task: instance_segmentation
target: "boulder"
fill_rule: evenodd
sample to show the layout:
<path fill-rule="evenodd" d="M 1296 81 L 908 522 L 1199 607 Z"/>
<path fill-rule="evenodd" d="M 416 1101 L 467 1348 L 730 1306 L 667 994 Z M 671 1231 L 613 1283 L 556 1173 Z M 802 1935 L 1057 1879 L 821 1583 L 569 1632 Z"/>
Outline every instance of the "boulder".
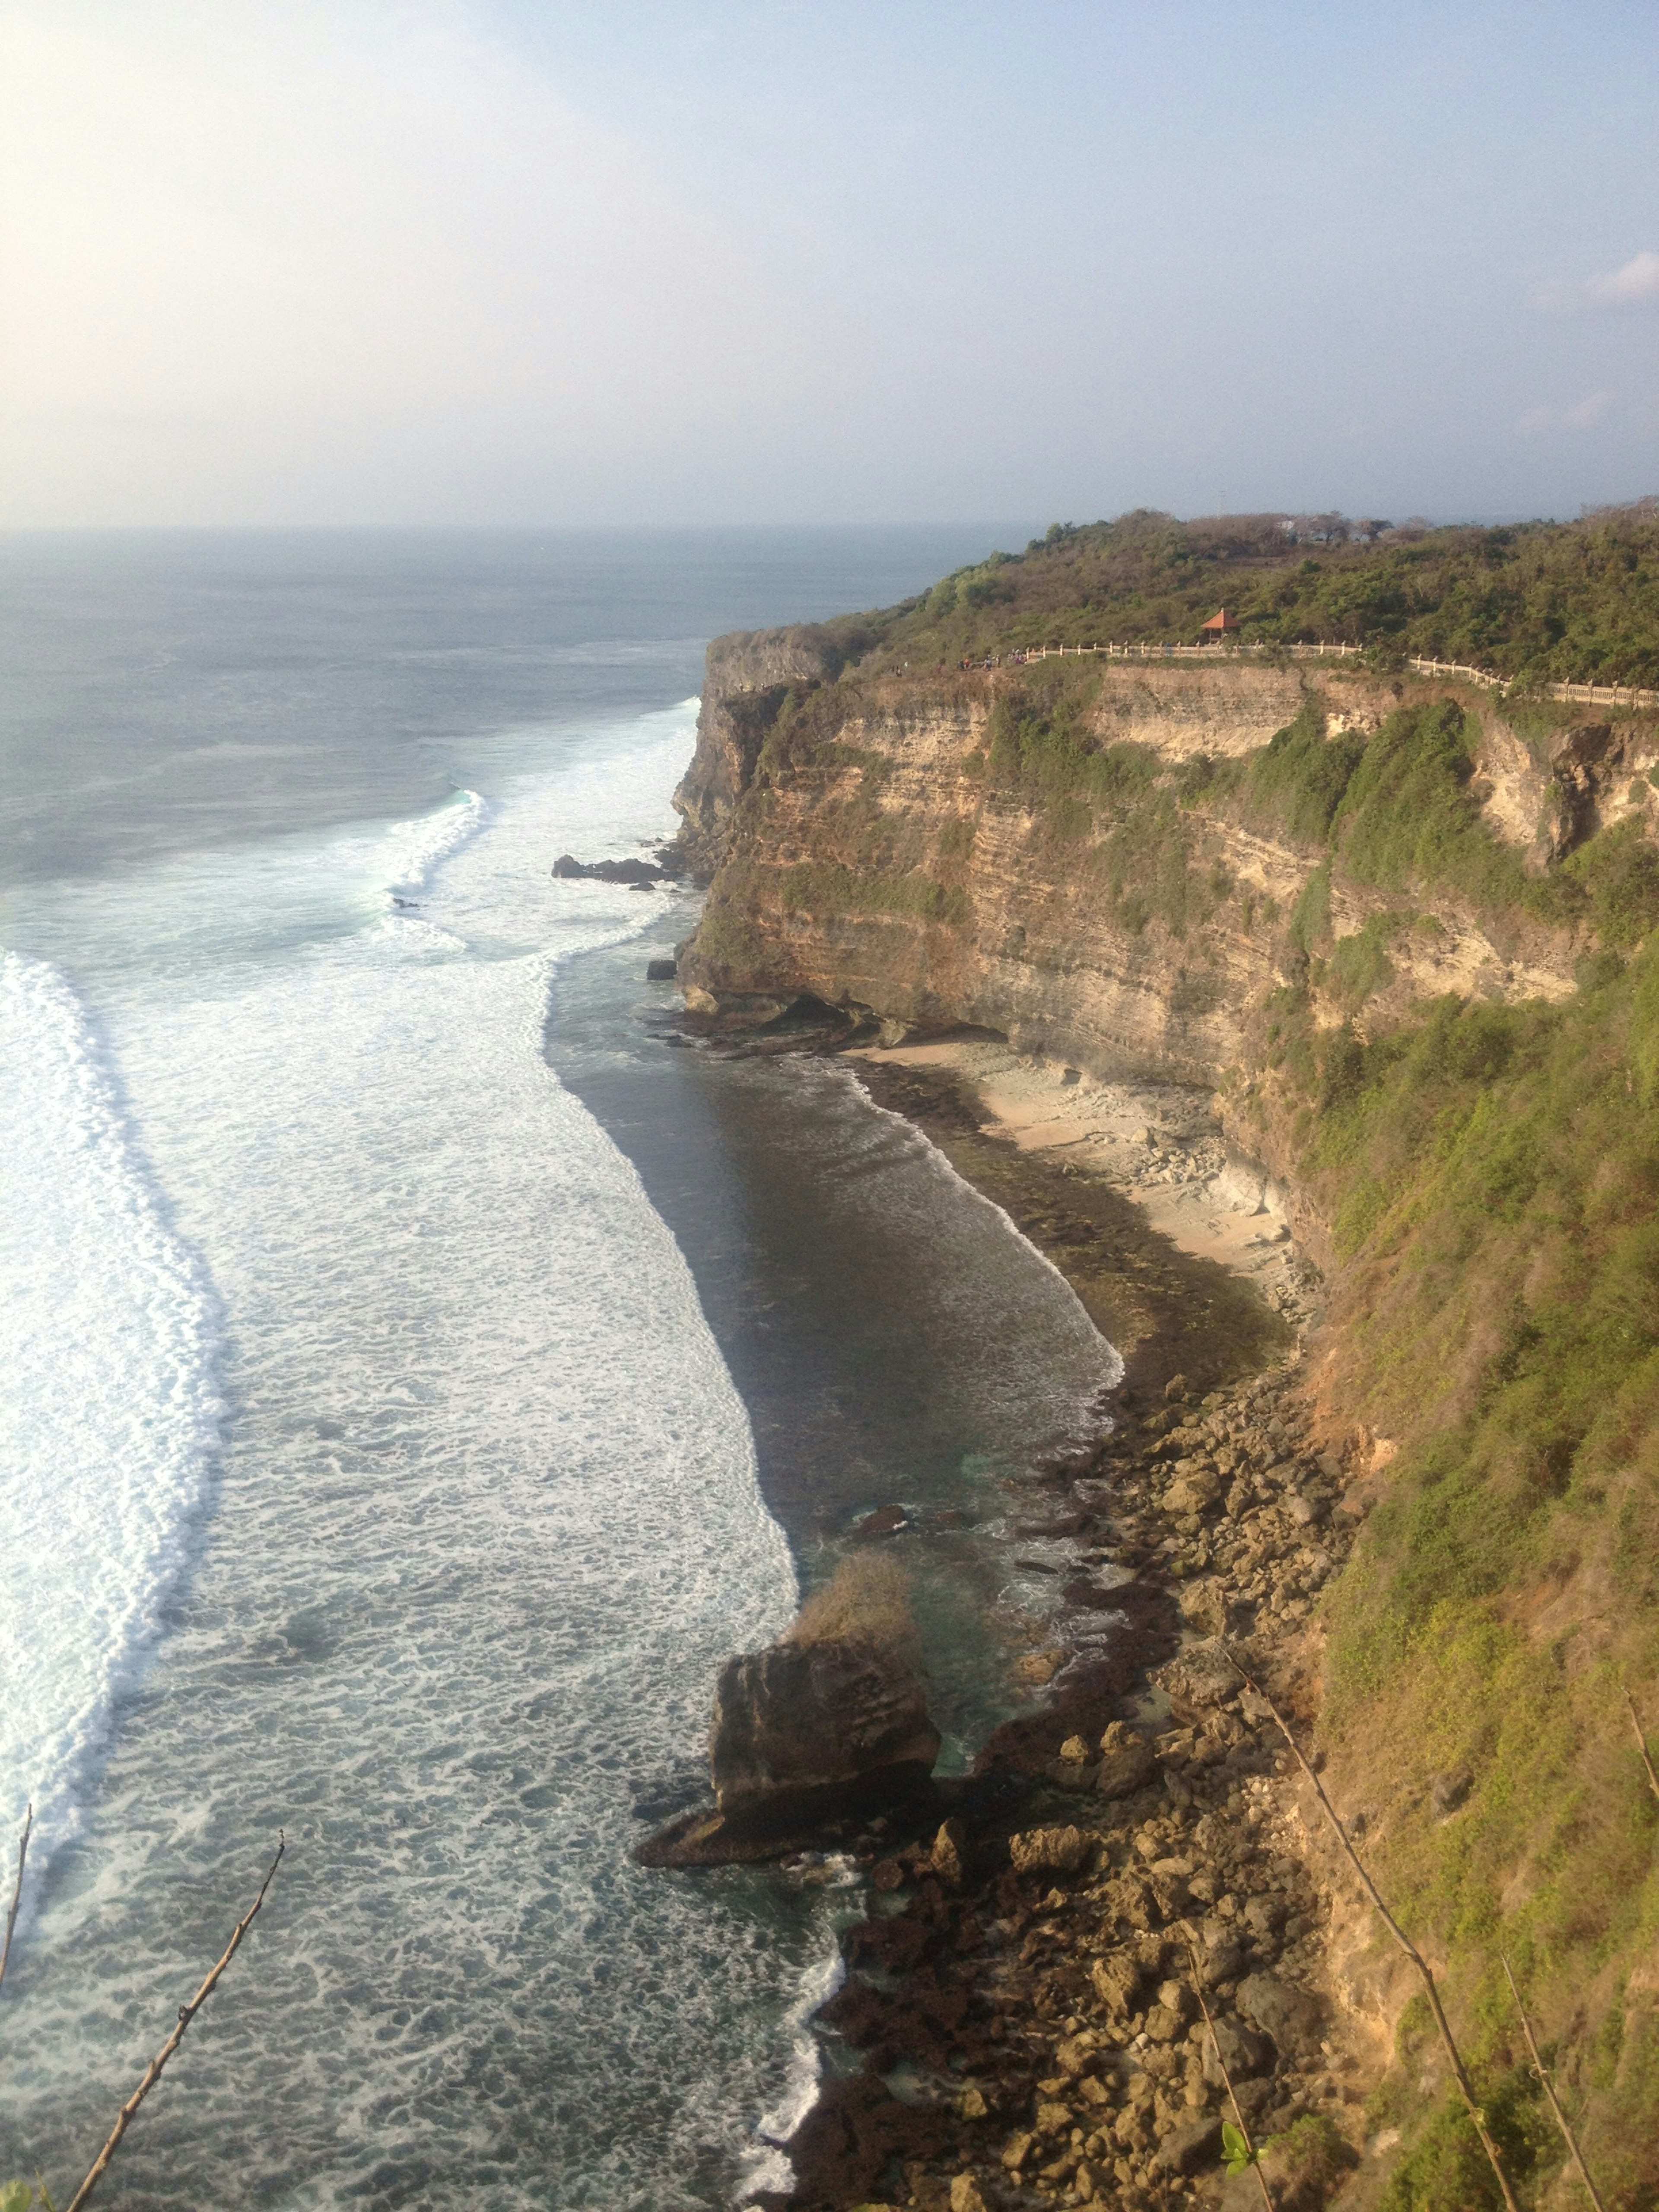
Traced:
<path fill-rule="evenodd" d="M 1218 1707 L 1225 1705 L 1243 1686 L 1241 1678 L 1224 1650 L 1218 1637 L 1192 1644 L 1156 1672 L 1151 1679 L 1164 1689 L 1177 1717 L 1190 1725 L 1200 1723 Z"/>
<path fill-rule="evenodd" d="M 1260 2076 L 1272 2063 L 1273 2046 L 1267 2037 L 1228 2017 L 1214 2018 L 1211 2032 L 1204 2040 L 1204 2071 L 1206 2081 L 1214 2087 L 1224 2087 L 1223 2070 L 1235 2085 Z"/>
<path fill-rule="evenodd" d="M 1141 1967 L 1132 1954 L 1120 1950 L 1094 1961 L 1090 1975 L 1097 1996 L 1110 2015 L 1121 2015 L 1127 2012 L 1142 1980 Z"/>
<path fill-rule="evenodd" d="M 1220 1638 L 1225 1635 L 1231 1623 L 1232 1601 L 1227 1583 L 1218 1576 L 1200 1578 L 1181 1585 L 1178 1602 L 1186 1622 L 1206 1638 Z"/>
<path fill-rule="evenodd" d="M 942 1824 L 938 1832 L 932 1850 L 930 1863 L 932 1872 L 950 1888 L 960 1887 L 964 1877 L 963 1854 L 966 1844 L 966 1827 L 961 1819 L 953 1817 Z"/>
<path fill-rule="evenodd" d="M 987 2212 L 985 2200 L 971 2174 L 963 2172 L 954 2177 L 950 2186 L 950 2212 Z"/>
<path fill-rule="evenodd" d="M 1093 1836 L 1073 1826 L 1036 1829 L 1012 1836 L 1009 1844 L 1011 1863 L 1016 1873 L 1054 1872 L 1070 1875 L 1078 1871 L 1087 1859 L 1096 1839 Z"/>
<path fill-rule="evenodd" d="M 672 981 L 678 975 L 678 963 L 676 959 L 665 957 L 648 959 L 646 969 L 646 980 L 649 981 Z"/>
<path fill-rule="evenodd" d="M 1218 2115 L 1198 2118 L 1173 2130 L 1161 2144 L 1153 2163 L 1162 2171 L 1173 2175 L 1190 2175 L 1207 2165 L 1219 2144 L 1223 2122 Z"/>
<path fill-rule="evenodd" d="M 1308 1990 L 1270 1973 L 1258 1972 L 1249 1976 L 1238 1985 L 1235 1999 L 1240 2014 L 1271 2037 L 1280 2054 L 1288 2054 L 1317 2039 L 1324 2013 L 1319 1999 Z"/>
<path fill-rule="evenodd" d="M 1144 1786 L 1152 1778 L 1157 1764 L 1154 1750 L 1146 1739 L 1125 1723 L 1115 1722 L 1109 1726 L 1101 1740 L 1102 1758 L 1095 1784 L 1100 1795 L 1110 1800 L 1124 1797 Z"/>
<path fill-rule="evenodd" d="M 837 1640 L 806 1644 L 787 1641 L 728 1661 L 718 1680 L 710 1736 L 710 1760 L 718 1810 L 727 1827 L 780 1829 L 870 1809 L 915 1790 L 930 1775 L 942 1741 L 928 1715 L 921 1686 L 903 1658 L 890 1650 L 861 1641 Z"/>
<path fill-rule="evenodd" d="M 1219 1474 L 1210 1469 L 1194 1467 L 1179 1471 L 1164 1495 L 1164 1508 L 1170 1514 L 1177 1516 L 1201 1515 L 1218 1500 L 1225 1486 Z"/>

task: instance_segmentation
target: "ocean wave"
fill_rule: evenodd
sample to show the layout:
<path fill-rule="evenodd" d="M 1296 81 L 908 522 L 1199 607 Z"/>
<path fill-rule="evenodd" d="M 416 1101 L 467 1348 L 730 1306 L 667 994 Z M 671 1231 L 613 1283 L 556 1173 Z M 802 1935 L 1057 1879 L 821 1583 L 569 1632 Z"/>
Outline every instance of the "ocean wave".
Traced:
<path fill-rule="evenodd" d="M 0 1291 L 8 1315 L 9 1382 L 0 1408 L 0 1674 L 8 1689 L 0 1713 L 0 1820 L 15 1824 L 31 1799 L 37 1816 L 30 1866 L 38 1880 L 54 1846 L 76 1832 L 87 1783 L 106 1746 L 112 1707 L 155 1642 L 191 1528 L 207 1495 L 220 1441 L 219 1303 L 202 1264 L 173 1231 L 131 1130 L 115 1074 L 79 1000 L 62 975 L 49 964 L 9 952 L 0 958 L 0 1154 L 8 1189 L 0 1213 Z"/>

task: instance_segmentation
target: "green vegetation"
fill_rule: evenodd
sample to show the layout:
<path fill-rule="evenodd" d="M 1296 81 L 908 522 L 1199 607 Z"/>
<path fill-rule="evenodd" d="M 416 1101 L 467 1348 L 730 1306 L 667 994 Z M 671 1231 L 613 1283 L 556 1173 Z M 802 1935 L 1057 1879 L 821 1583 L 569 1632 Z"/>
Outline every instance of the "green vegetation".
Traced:
<path fill-rule="evenodd" d="M 1334 535 L 1318 544 L 1292 544 L 1281 515 L 1187 521 L 1146 510 L 1085 526 L 1056 526 L 1020 555 L 1000 554 L 944 580 L 927 594 L 844 627 L 848 658 L 872 667 L 933 665 L 1044 644 L 1196 641 L 1200 624 L 1224 604 L 1240 618 L 1242 641 L 1271 645 L 1324 641 L 1367 645 L 1381 656 L 1425 655 L 1486 666 L 1522 681 L 1585 680 L 1659 685 L 1659 510 L 1648 500 L 1571 523 L 1388 531 L 1362 542 L 1335 517 L 1322 519 Z"/>

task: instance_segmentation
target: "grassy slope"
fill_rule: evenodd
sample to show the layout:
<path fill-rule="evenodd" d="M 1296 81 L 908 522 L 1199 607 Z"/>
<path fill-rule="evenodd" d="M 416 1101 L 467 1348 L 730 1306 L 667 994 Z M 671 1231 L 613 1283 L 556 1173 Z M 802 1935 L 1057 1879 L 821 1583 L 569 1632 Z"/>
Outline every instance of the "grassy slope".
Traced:
<path fill-rule="evenodd" d="M 1525 680 L 1601 680 L 1659 686 L 1659 520 L 1643 506 L 1574 524 L 1450 528 L 1363 545 L 1288 546 L 1274 517 L 1187 524 L 1150 513 L 1078 528 L 1059 526 L 1021 555 L 999 555 L 943 580 L 928 594 L 846 629 L 850 648 L 868 651 L 872 666 L 922 665 L 1035 644 L 1197 640 L 1199 625 L 1224 603 L 1242 618 L 1246 641 L 1343 641 L 1475 663 Z"/>
<path fill-rule="evenodd" d="M 1326 1731 L 1336 1779 L 1369 1808 L 1376 1868 L 1406 1921 L 1437 1954 L 1495 2120 L 1532 2192 L 1559 2166 L 1502 1984 L 1500 1948 L 1527 1989 L 1608 2203 L 1634 2209 L 1659 2196 L 1659 1887 L 1652 1855 L 1659 1825 L 1627 1732 L 1623 1685 L 1659 1726 L 1659 857 L 1633 824 L 1605 832 L 1542 880 L 1488 835 L 1469 788 L 1471 729 L 1455 704 L 1401 708 L 1372 738 L 1328 738 L 1314 709 L 1253 757 L 1155 778 L 1142 754 L 1089 739 L 1089 669 L 1031 670 L 1020 702 L 999 708 L 981 773 L 1042 801 L 1058 836 L 1091 838 L 1103 884 L 1128 926 L 1197 929 L 1235 893 L 1196 857 L 1206 817 L 1277 826 L 1309 851 L 1310 884 L 1294 915 L 1243 918 L 1291 934 L 1307 957 L 1302 981 L 1258 1011 L 1243 1104 L 1291 1151 L 1334 1236 L 1335 1402 L 1400 1448 L 1353 1564 L 1328 1595 Z M 1431 535 L 1417 544 L 1249 569 L 1159 517 L 1075 534 L 866 624 L 865 669 L 1049 638 L 1179 631 L 1225 596 L 1264 635 L 1360 634 L 1530 673 L 1659 680 L 1659 532 L 1650 521 Z M 1564 1005 L 1421 1004 L 1391 1028 L 1364 1022 L 1413 896 L 1455 896 L 1494 927 L 1570 927 L 1586 951 L 1577 994 Z M 1425 2030 L 1413 2008 L 1374 2118 L 1403 2124 L 1414 2147 L 1382 2198 L 1394 2212 L 1498 2202 L 1461 2114 L 1425 2104 L 1412 2061 Z M 1331 884 L 1382 890 L 1404 913 L 1339 942 L 1329 934 Z M 1438 1823 L 1428 1802 L 1431 1778 L 1466 1765 L 1474 1781 L 1464 1810 Z M 1355 1017 L 1336 1029 L 1315 1023 L 1322 995 Z M 793 744 L 816 741 L 805 702 Z"/>

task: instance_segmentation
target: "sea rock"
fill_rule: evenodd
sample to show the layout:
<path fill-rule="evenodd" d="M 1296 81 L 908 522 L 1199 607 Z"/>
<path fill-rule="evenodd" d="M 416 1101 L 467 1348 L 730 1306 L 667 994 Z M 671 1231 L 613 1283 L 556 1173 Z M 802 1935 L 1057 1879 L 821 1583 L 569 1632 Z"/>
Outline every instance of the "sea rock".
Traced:
<path fill-rule="evenodd" d="M 1079 1871 L 1090 1854 L 1096 1838 L 1074 1826 L 1035 1829 L 1012 1836 L 1009 1845 L 1011 1862 L 1016 1873 L 1053 1871 L 1069 1875 Z"/>
<path fill-rule="evenodd" d="M 646 980 L 649 981 L 672 981 L 678 975 L 678 962 L 672 957 L 658 957 L 648 960 L 646 968 Z"/>
<path fill-rule="evenodd" d="M 583 879 L 645 888 L 665 880 L 668 872 L 661 866 L 632 858 L 586 864 L 568 854 L 559 856 L 550 872 L 556 878 L 566 880 Z"/>
<path fill-rule="evenodd" d="M 928 1715 L 921 1686 L 902 1656 L 888 1649 L 850 1640 L 801 1644 L 788 1640 L 728 1661 L 718 1680 L 710 1736 L 710 1760 L 718 1809 L 727 1826 L 780 1828 L 870 1808 L 912 1791 L 929 1777 L 942 1740 Z"/>
<path fill-rule="evenodd" d="M 1108 1727 L 1101 1740 L 1102 1758 L 1095 1784 L 1099 1795 L 1108 1799 L 1121 1799 L 1144 1786 L 1151 1779 L 1158 1762 L 1152 1745 L 1128 1724 L 1115 1721 Z"/>

